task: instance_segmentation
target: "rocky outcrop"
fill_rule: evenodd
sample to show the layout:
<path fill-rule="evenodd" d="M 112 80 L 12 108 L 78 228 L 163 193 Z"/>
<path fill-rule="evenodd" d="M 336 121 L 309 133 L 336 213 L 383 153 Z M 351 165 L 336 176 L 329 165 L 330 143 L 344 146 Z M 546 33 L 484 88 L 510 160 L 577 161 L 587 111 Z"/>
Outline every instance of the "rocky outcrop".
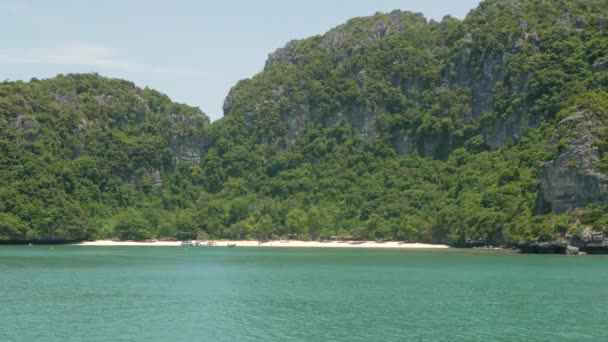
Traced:
<path fill-rule="evenodd" d="M 441 66 L 441 84 L 433 85 L 417 76 L 406 73 L 396 73 L 391 76 L 391 85 L 396 88 L 415 106 L 423 92 L 437 86 L 438 94 L 458 88 L 470 91 L 467 107 L 471 109 L 462 113 L 464 121 L 471 122 L 494 110 L 495 92 L 499 84 L 504 85 L 510 54 L 500 50 L 492 51 L 480 55 L 472 32 L 466 32 L 462 39 L 462 44 L 454 49 L 459 52 L 454 59 Z M 411 27 L 420 27 L 428 24 L 422 15 L 409 12 L 394 11 L 387 14 L 377 14 L 371 17 L 354 19 L 306 42 L 317 46 L 323 51 L 327 52 L 333 62 L 339 64 L 371 45 L 395 33 L 401 32 Z M 324 126 L 329 126 L 343 119 L 348 121 L 352 126 L 359 129 L 363 136 L 370 138 L 377 136 L 375 124 L 377 112 L 386 110 L 381 102 L 367 105 L 354 104 L 333 113 L 325 113 L 320 117 L 313 106 L 306 103 L 289 112 L 281 113 L 281 117 L 287 128 L 287 146 L 292 146 L 299 134 L 305 127 L 307 122 L 321 119 Z M 482 127 L 480 132 L 491 149 L 498 149 L 510 140 L 518 140 L 525 128 L 535 126 L 536 120 L 529 118 L 525 106 L 502 116 Z M 395 150 L 401 154 L 416 151 L 427 157 L 446 156 L 454 146 L 438 146 L 437 137 L 418 137 L 410 135 L 406 137 L 397 136 L 393 138 Z M 295 65 L 306 63 L 307 57 L 303 54 L 305 42 L 296 40 L 270 54 L 265 66 L 266 70 L 277 65 Z M 527 22 L 523 21 L 517 26 L 513 28 L 512 41 L 513 49 L 517 49 L 516 37 L 520 37 L 522 41 L 537 44 L 540 38 Z M 509 78 L 507 92 L 512 94 L 527 92 L 530 74 Z M 370 77 L 364 68 L 351 75 L 363 88 Z M 228 114 L 235 100 L 235 87 L 230 92 L 224 103 L 224 113 Z M 273 93 L 267 101 L 278 102 L 280 96 L 290 96 L 282 90 L 280 95 Z M 433 59 L 433 54 L 429 49 L 428 57 Z M 411 141 L 417 141 L 413 149 Z"/>
<path fill-rule="evenodd" d="M 493 126 L 484 128 L 484 141 L 491 149 L 496 149 L 505 144 L 508 140 L 513 138 L 517 139 L 523 127 L 524 123 L 523 123 L 520 115 L 513 113 L 504 118 L 503 117 L 499 118 L 495 121 Z"/>
<path fill-rule="evenodd" d="M 372 108 L 371 104 L 367 103 L 368 104 L 361 104 L 353 105 L 346 114 L 350 123 L 361 132 L 364 137 L 370 139 L 375 136 L 374 132 L 376 117 L 374 108 Z"/>
<path fill-rule="evenodd" d="M 524 253 L 543 254 L 565 254 L 570 255 L 593 254 L 608 254 L 608 240 L 603 233 L 587 229 L 579 236 L 573 236 L 569 234 L 562 238 L 557 238 L 553 241 L 545 241 L 521 242 L 514 246 Z"/>
<path fill-rule="evenodd" d="M 540 121 L 538 117 L 530 116 L 520 112 L 509 112 L 506 116 L 502 116 L 496 119 L 491 126 L 482 127 L 482 134 L 484 138 L 484 142 L 492 149 L 497 149 L 504 145 L 511 140 L 511 141 L 516 142 L 520 139 L 525 129 L 530 128 L 538 127 Z"/>
<path fill-rule="evenodd" d="M 608 254 L 608 237 L 603 232 L 595 231 L 587 227 L 581 234 L 577 236 L 569 235 L 566 237 L 568 240 L 568 246 L 571 250 L 575 248 L 584 253 L 589 254 Z"/>
<path fill-rule="evenodd" d="M 182 162 L 190 164 L 200 164 L 204 154 L 209 145 L 208 139 L 203 137 L 189 136 L 171 136 L 168 143 L 174 157 L 176 165 Z"/>
<path fill-rule="evenodd" d="M 28 115 L 20 115 L 12 120 L 12 125 L 17 131 L 21 133 L 24 138 L 29 141 L 35 141 L 37 136 L 36 130 L 38 126 L 38 122 L 32 117 Z"/>
<path fill-rule="evenodd" d="M 320 37 L 319 42 L 320 47 L 326 51 L 330 51 L 334 53 L 333 57 L 336 62 L 341 61 L 356 53 L 362 49 L 393 33 L 402 31 L 410 25 L 417 26 L 423 25 L 427 23 L 426 18 L 420 13 L 404 12 L 397 10 L 387 14 L 378 13 L 371 17 L 350 19 L 347 23 L 336 27 Z M 297 40 L 293 40 L 269 55 L 265 65 L 265 70 L 280 64 L 298 64 L 304 59 L 304 55 L 298 51 L 298 45 L 301 41 Z"/>
<path fill-rule="evenodd" d="M 565 241 L 558 241 L 554 242 L 540 242 L 522 243 L 515 245 L 522 253 L 541 254 L 564 254 L 568 245 Z"/>
<path fill-rule="evenodd" d="M 580 252 L 580 248 L 572 246 L 567 246 L 565 252 L 568 255 L 578 255 Z"/>
<path fill-rule="evenodd" d="M 27 131 L 36 129 L 37 125 L 37 124 L 36 120 L 32 117 L 27 115 L 18 115 L 12 122 L 13 126 L 20 132 L 22 133 L 27 132 Z"/>
<path fill-rule="evenodd" d="M 292 146 L 294 145 L 299 134 L 305 128 L 306 124 L 314 115 L 311 111 L 310 106 L 306 104 L 301 105 L 295 110 L 291 112 L 282 114 L 282 119 L 287 129 L 287 146 Z"/>
<path fill-rule="evenodd" d="M 393 33 L 400 32 L 410 26 L 421 26 L 427 23 L 426 18 L 420 13 L 404 12 L 396 10 L 386 14 L 378 13 L 372 17 L 351 19 L 345 24 L 339 26 L 329 31 L 323 35 L 320 44 L 325 50 L 337 52 L 334 57 L 336 61 L 340 61 L 356 53 L 362 49 Z M 353 26 L 358 29 L 352 29 Z"/>
<path fill-rule="evenodd" d="M 156 169 L 152 169 L 148 170 L 144 170 L 144 177 L 149 180 L 153 187 L 156 188 L 160 188 L 162 185 L 162 177 L 160 171 Z"/>
<path fill-rule="evenodd" d="M 298 40 L 292 40 L 283 47 L 278 49 L 272 53 L 268 55 L 268 57 L 265 65 L 265 69 L 268 69 L 275 65 L 284 64 L 298 64 L 303 59 L 303 55 L 297 51 L 296 47 L 299 42 Z"/>
<path fill-rule="evenodd" d="M 331 58 L 334 63 L 340 63 L 357 53 L 364 48 L 392 34 L 400 32 L 409 27 L 426 25 L 427 21 L 422 14 L 396 10 L 387 14 L 378 13 L 370 17 L 352 19 L 316 38 L 318 46 L 321 50 L 331 54 Z M 343 108 L 332 113 L 320 113 L 308 103 L 302 103 L 296 109 L 280 114 L 287 129 L 287 133 L 285 139 L 287 147 L 292 146 L 309 121 L 316 121 L 327 127 L 344 120 L 348 121 L 354 128 L 358 129 L 365 138 L 371 139 L 377 135 L 375 124 L 377 111 L 382 110 L 381 104 L 361 103 L 346 104 Z M 296 65 L 302 63 L 306 57 L 300 51 L 300 45 L 302 41 L 294 40 L 269 55 L 264 69 L 269 69 L 274 66 L 289 64 Z M 425 85 L 422 81 L 412 78 L 399 79 L 398 75 L 394 82 L 396 87 L 401 87 L 404 93 L 415 99 Z M 233 107 L 237 85 L 229 93 L 224 102 L 224 114 L 228 114 Z M 290 95 L 280 86 L 271 92 L 271 98 L 266 101 L 278 103 L 281 97 Z M 360 70 L 354 77 L 360 86 L 364 86 L 367 80 L 367 70 Z M 414 151 L 408 147 L 401 150 Z"/>
<path fill-rule="evenodd" d="M 305 128 L 307 123 L 312 120 L 317 120 L 325 127 L 331 126 L 341 121 L 347 121 L 367 139 L 372 139 L 375 135 L 375 112 L 370 104 L 354 104 L 345 111 L 340 111 L 322 116 L 320 113 L 307 104 L 302 104 L 297 109 L 287 113 L 282 113 L 281 117 L 287 129 L 287 146 L 293 146 L 298 136 Z"/>
<path fill-rule="evenodd" d="M 608 56 L 597 59 L 593 64 L 592 67 L 592 71 L 595 72 L 601 72 L 606 70 L 607 68 L 608 70 Z"/>
<path fill-rule="evenodd" d="M 416 139 L 409 132 L 404 134 L 396 134 L 393 138 L 392 144 L 395 148 L 398 154 L 402 155 L 407 154 L 414 152 L 417 148 L 416 143 Z"/>
<path fill-rule="evenodd" d="M 75 101 L 73 97 L 68 95 L 57 92 L 53 94 L 53 100 L 58 104 L 62 106 L 68 107 L 73 105 Z"/>
<path fill-rule="evenodd" d="M 550 139 L 549 148 L 556 151 L 556 156 L 551 160 L 545 163 L 540 169 L 541 193 L 545 201 L 549 203 L 553 212 L 559 213 L 591 203 L 608 204 L 608 176 L 597 171 L 598 163 L 600 159 L 600 152 L 595 142 L 598 138 L 598 128 L 605 126 L 597 115 L 587 110 L 575 109 L 571 115 L 563 120 L 558 125 L 558 132 Z"/>
<path fill-rule="evenodd" d="M 168 143 L 174 157 L 176 164 L 183 162 L 191 164 L 200 164 L 203 155 L 210 143 L 210 138 L 205 136 L 203 129 L 209 125 L 209 120 L 207 116 L 198 111 L 194 111 L 183 113 L 173 113 L 167 116 L 166 123 L 169 129 L 170 135 L 168 139 Z"/>

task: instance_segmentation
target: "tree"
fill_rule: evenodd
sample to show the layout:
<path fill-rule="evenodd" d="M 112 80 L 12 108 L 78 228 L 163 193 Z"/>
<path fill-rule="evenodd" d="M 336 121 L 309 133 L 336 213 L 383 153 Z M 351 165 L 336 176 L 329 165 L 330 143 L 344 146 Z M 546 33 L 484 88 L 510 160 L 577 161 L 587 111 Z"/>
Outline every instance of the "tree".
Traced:
<path fill-rule="evenodd" d="M 289 233 L 299 235 L 306 231 L 307 218 L 307 214 L 302 209 L 297 208 L 290 210 L 286 216 L 286 225 Z"/>
<path fill-rule="evenodd" d="M 307 233 L 308 237 L 312 240 L 316 240 L 319 236 L 319 234 L 325 225 L 324 216 L 320 209 L 316 206 L 312 206 L 308 211 L 306 221 L 306 225 Z"/>
<path fill-rule="evenodd" d="M 181 240 L 193 239 L 197 238 L 200 232 L 200 225 L 196 219 L 196 214 L 190 210 L 186 210 L 179 213 L 176 218 L 175 227 L 176 230 L 175 237 Z"/>
<path fill-rule="evenodd" d="M 7 239 L 27 239 L 26 230 L 26 225 L 22 222 L 20 218 L 10 213 L 0 213 L 0 240 Z"/>
<path fill-rule="evenodd" d="M 214 193 L 220 191 L 223 185 L 224 177 L 224 173 L 223 171 L 220 157 L 215 149 L 211 148 L 207 153 L 201 164 L 204 176 L 206 187 L 209 192 Z"/>
<path fill-rule="evenodd" d="M 249 226 L 251 234 L 256 240 L 263 242 L 267 241 L 273 228 L 273 222 L 271 216 L 267 215 L 262 215 L 256 218 L 251 217 L 249 222 Z"/>
<path fill-rule="evenodd" d="M 134 209 L 130 209 L 118 215 L 114 229 L 117 236 L 122 240 L 142 240 L 151 238 L 153 236 L 150 228 L 151 226 L 149 221 L 145 219 L 141 211 Z"/>
<path fill-rule="evenodd" d="M 210 201 L 203 207 L 200 213 L 201 219 L 206 232 L 211 235 L 217 238 L 222 238 L 225 230 L 229 225 L 228 221 L 229 217 L 229 210 L 227 202 L 223 199 L 219 198 Z"/>

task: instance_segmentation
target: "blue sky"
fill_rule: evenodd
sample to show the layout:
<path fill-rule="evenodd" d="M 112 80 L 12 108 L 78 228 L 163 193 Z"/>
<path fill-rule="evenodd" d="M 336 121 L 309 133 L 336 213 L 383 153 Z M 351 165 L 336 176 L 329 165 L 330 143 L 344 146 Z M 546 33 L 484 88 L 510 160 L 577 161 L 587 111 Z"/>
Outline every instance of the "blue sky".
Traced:
<path fill-rule="evenodd" d="M 268 54 L 290 40 L 323 33 L 353 17 L 371 15 L 377 11 L 388 12 L 394 9 L 410 10 L 424 13 L 426 17 L 439 20 L 446 14 L 461 18 L 480 1 L 476 0 L 320 0 L 215 0 L 174 0 L 170 1 L 142 0 L 99 0 L 95 1 L 59 0 L 0 0 L 0 80 L 28 80 L 33 77 L 42 78 L 51 77 L 59 73 L 80 72 L 97 72 L 106 76 L 128 79 L 140 86 L 149 86 L 165 93 L 176 101 L 200 107 L 214 120 L 222 116 L 221 106 L 228 91 L 238 80 L 250 77 L 261 70 Z"/>

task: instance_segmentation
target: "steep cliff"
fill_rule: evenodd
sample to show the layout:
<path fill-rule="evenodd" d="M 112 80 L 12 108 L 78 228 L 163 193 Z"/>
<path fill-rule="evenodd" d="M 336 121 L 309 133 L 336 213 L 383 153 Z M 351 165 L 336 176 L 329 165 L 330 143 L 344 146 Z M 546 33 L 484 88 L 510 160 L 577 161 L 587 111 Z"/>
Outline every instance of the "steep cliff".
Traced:
<path fill-rule="evenodd" d="M 549 148 L 556 151 L 556 156 L 544 164 L 540 169 L 541 187 L 541 192 L 546 202 L 550 203 L 552 211 L 560 213 L 576 208 L 583 207 L 588 204 L 608 204 L 608 175 L 603 173 L 598 169 L 601 158 L 600 150 L 597 143 L 602 137 L 604 128 L 606 124 L 599 114 L 585 109 L 575 108 L 570 115 L 558 123 L 557 131 L 551 138 L 549 142 Z"/>
<path fill-rule="evenodd" d="M 601 1 L 576 2 L 568 1 L 484 1 L 461 22 L 446 16 L 441 22 L 428 21 L 420 14 L 396 11 L 352 20 L 320 36 L 293 42 L 269 55 L 264 72 L 234 87 L 228 95 L 224 109 L 226 116 L 245 116 L 252 133 L 261 131 L 273 133 L 257 141 L 291 147 L 309 123 L 329 126 L 345 120 L 370 140 L 386 132 L 391 133 L 393 145 L 399 153 L 417 152 L 424 156 L 445 159 L 452 149 L 462 146 L 469 139 L 480 134 L 491 149 L 497 149 L 512 140 L 517 141 L 526 129 L 538 127 L 543 120 L 553 118 L 572 96 L 564 91 L 584 79 L 591 70 L 601 70 L 602 59 L 571 63 L 577 57 L 569 44 L 590 43 L 592 38 L 603 36 L 605 20 L 601 13 L 607 6 Z"/>

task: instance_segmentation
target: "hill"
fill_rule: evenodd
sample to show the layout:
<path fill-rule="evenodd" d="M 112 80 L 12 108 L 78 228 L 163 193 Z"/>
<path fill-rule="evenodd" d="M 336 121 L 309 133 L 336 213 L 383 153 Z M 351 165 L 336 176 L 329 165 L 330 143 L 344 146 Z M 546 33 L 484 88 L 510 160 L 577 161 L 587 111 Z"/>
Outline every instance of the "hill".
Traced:
<path fill-rule="evenodd" d="M 447 16 L 438 22 L 426 19 L 420 14 L 398 11 L 354 19 L 319 36 L 291 42 L 270 55 L 262 72 L 235 85 L 225 100 L 225 117 L 211 124 L 200 110 L 171 102 L 167 97 L 152 90 L 135 88 L 131 83 L 92 75 L 69 75 L 41 81 L 3 83 L 0 87 L 0 166 L 0 234 L 4 239 L 121 237 L 129 238 L 210 236 L 224 238 L 299 236 L 312 239 L 346 236 L 364 239 L 391 239 L 449 243 L 454 245 L 503 244 L 537 241 L 559 241 L 568 236 L 586 237 L 592 231 L 608 231 L 608 169 L 606 121 L 608 117 L 608 37 L 605 14 L 608 6 L 603 0 L 486 0 L 461 21 Z"/>

